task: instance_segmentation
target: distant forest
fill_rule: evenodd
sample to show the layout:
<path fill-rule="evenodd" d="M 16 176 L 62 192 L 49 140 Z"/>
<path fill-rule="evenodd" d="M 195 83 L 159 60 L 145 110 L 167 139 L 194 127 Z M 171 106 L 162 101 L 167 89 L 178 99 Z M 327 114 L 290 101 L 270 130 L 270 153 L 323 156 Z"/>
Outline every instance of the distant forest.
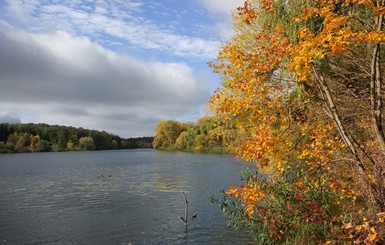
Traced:
<path fill-rule="evenodd" d="M 150 137 L 130 138 L 126 139 L 103 131 L 91 130 L 87 129 L 64 126 L 41 124 L 18 124 L 2 123 L 0 126 L 0 153 L 33 152 L 66 151 L 97 150 L 129 149 L 138 148 L 151 148 L 154 137 Z"/>

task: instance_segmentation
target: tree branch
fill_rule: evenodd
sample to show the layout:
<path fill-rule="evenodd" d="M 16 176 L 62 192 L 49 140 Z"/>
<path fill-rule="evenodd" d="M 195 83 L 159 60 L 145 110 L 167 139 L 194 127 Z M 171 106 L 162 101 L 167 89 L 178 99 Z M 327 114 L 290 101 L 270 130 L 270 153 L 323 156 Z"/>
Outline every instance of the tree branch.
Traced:
<path fill-rule="evenodd" d="M 336 123 L 337 129 L 342 139 L 347 147 L 350 151 L 353 156 L 354 156 L 356 165 L 358 169 L 360 172 L 364 172 L 365 170 L 362 160 L 360 158 L 356 148 L 352 140 L 349 136 L 342 122 L 338 111 L 336 107 L 328 86 L 323 77 L 317 73 L 317 72 L 314 66 L 313 67 L 313 72 L 314 74 L 316 79 L 315 79 L 318 84 L 321 91 L 324 95 L 327 103 L 325 103 L 329 110 L 335 123 Z"/>

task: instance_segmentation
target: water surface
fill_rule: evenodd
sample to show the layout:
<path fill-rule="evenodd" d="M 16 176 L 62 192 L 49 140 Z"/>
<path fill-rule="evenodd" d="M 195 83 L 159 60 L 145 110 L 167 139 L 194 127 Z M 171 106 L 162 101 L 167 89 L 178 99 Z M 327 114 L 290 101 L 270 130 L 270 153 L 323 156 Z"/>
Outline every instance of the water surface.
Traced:
<path fill-rule="evenodd" d="M 249 244 L 248 236 L 239 231 L 234 231 L 226 227 L 226 220 L 217 206 L 210 203 L 211 195 L 219 196 L 219 192 L 225 189 L 234 182 L 239 182 L 240 172 L 250 166 L 227 155 L 215 155 L 161 152 L 148 149 L 142 150 L 48 153 L 12 154 L 0 155 L 0 244 Z M 190 216 L 197 212 L 197 219 L 190 219 L 187 231 L 180 217 L 184 215 L 184 201 L 182 192 L 186 193 L 189 203 Z"/>

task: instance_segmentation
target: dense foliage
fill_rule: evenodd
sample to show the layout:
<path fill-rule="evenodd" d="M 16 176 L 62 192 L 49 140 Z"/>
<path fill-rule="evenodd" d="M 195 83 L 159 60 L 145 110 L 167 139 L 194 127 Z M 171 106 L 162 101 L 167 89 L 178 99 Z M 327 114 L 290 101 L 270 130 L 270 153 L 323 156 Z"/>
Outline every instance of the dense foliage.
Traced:
<path fill-rule="evenodd" d="M 232 224 L 238 224 L 259 241 L 265 243 L 327 243 L 350 242 L 375 244 L 385 242 L 384 218 L 385 204 L 385 139 L 383 129 L 383 66 L 385 36 L 384 27 L 385 1 L 373 0 L 297 0 L 293 1 L 275 0 L 249 0 L 233 14 L 235 33 L 231 40 L 223 44 L 217 58 L 209 64 L 222 78 L 222 87 L 215 92 L 210 103 L 213 111 L 220 120 L 232 121 L 237 129 L 245 129 L 248 133 L 240 148 L 241 155 L 247 161 L 256 162 L 260 173 L 245 178 L 245 184 L 231 187 L 225 192 L 223 205 L 229 210 Z M 228 206 L 229 200 L 233 200 L 233 205 Z"/>
<path fill-rule="evenodd" d="M 150 148 L 154 137 L 148 137 L 124 139 L 116 135 L 111 134 L 94 130 L 64 126 L 41 124 L 16 124 L 2 123 L 0 126 L 0 153 L 17 152 L 36 152 L 59 151 L 84 150 L 101 150 L 120 149 L 143 148 Z"/>
<path fill-rule="evenodd" d="M 214 117 L 204 117 L 193 123 L 182 123 L 174 121 L 161 121 L 157 126 L 156 131 L 156 135 L 153 142 L 153 146 L 155 149 L 166 150 L 173 150 L 218 153 L 234 153 L 236 149 L 240 146 L 245 137 L 246 132 L 242 130 L 236 129 L 233 123 L 224 121 Z"/>

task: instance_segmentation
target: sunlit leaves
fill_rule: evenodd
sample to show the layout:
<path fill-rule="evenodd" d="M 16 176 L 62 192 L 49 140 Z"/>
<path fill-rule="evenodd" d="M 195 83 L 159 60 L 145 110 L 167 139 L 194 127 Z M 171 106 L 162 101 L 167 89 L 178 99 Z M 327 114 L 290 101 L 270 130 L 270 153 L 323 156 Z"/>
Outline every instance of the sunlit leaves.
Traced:
<path fill-rule="evenodd" d="M 153 147 L 156 149 L 163 149 L 171 146 L 175 144 L 178 138 L 182 132 L 187 131 L 188 126 L 185 124 L 174 121 L 162 121 L 157 125 L 156 132 L 156 136 L 154 139 L 153 143 Z M 182 139 L 179 139 L 177 143 L 180 144 Z"/>
<path fill-rule="evenodd" d="M 257 201 L 258 201 L 262 200 L 265 196 L 264 192 L 261 189 L 257 182 L 251 181 L 247 181 L 246 185 L 241 185 L 238 189 L 238 187 L 234 185 L 229 188 L 226 192 L 225 194 L 232 196 L 236 198 L 245 204 L 245 209 L 248 216 L 251 217 L 254 213 L 255 208 Z"/>
<path fill-rule="evenodd" d="M 372 12 L 373 15 L 380 15 L 384 13 L 384 6 L 373 8 L 373 1 L 344 1 L 340 8 L 335 1 L 328 1 L 318 0 L 316 5 L 307 7 L 302 13 L 301 18 L 296 18 L 296 22 L 301 26 L 297 34 L 299 41 L 292 50 L 290 61 L 291 71 L 295 73 L 299 81 L 306 81 L 309 77 L 312 63 L 325 57 L 332 57 L 347 51 L 357 45 L 379 43 L 385 43 L 385 33 L 379 30 L 373 29 L 359 17 L 361 12 Z M 308 28 L 308 20 L 312 21 L 315 19 L 321 21 L 319 25 L 314 27 Z M 342 7 L 346 7 L 348 11 L 337 11 Z M 362 5 L 361 7 L 355 6 L 355 4 Z"/>

